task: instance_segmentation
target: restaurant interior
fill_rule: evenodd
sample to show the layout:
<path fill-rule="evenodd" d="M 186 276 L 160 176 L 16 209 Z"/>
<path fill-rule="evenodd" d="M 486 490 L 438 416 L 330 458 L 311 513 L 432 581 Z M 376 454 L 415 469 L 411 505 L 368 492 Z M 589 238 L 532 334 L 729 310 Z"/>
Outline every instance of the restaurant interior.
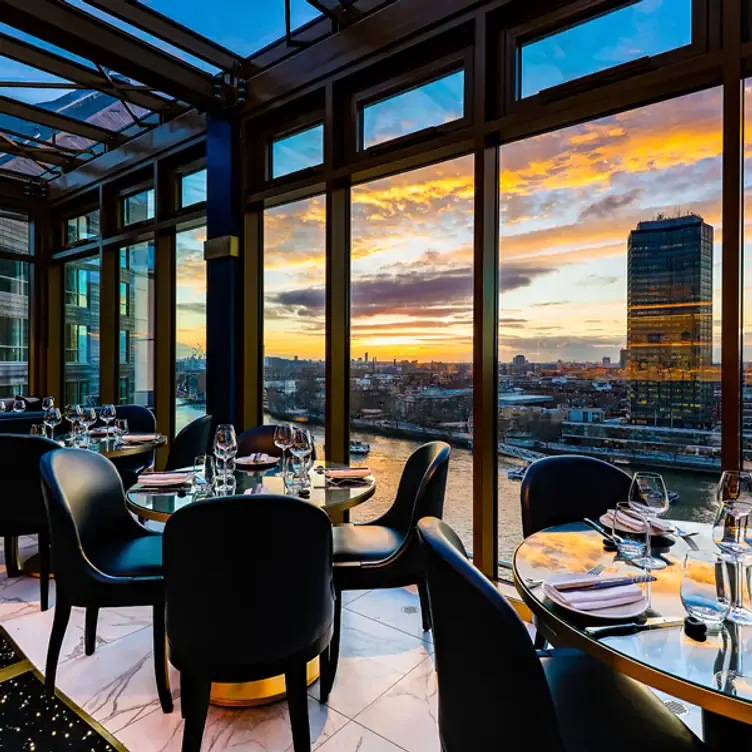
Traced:
<path fill-rule="evenodd" d="M 752 0 L 80 0 L 0 0 L 0 571 L 0 749 L 12 752 L 224 752 L 487 752 L 491 750 L 737 750 L 752 743 L 752 453 L 752 334 L 746 216 L 752 161 Z"/>

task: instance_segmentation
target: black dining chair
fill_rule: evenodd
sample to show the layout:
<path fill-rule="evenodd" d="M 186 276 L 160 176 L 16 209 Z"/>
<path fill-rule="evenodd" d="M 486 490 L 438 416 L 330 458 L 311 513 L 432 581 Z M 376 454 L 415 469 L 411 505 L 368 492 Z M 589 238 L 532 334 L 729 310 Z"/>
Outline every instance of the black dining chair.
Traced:
<path fill-rule="evenodd" d="M 341 629 L 342 594 L 344 590 L 390 588 L 417 585 L 420 599 L 423 628 L 425 632 L 431 629 L 431 617 L 426 594 L 422 552 L 417 536 L 416 527 L 418 520 L 425 516 L 442 517 L 451 448 L 439 440 L 422 445 L 415 450 L 405 465 L 394 503 L 382 516 L 366 524 L 343 524 L 333 528 L 334 552 L 334 580 L 336 593 L 335 626 L 330 650 L 333 669 L 330 676 L 334 678 L 338 661 Z M 325 687 L 327 693 L 332 687 Z"/>
<path fill-rule="evenodd" d="M 153 606 L 153 629 L 156 684 L 161 705 L 165 713 L 173 710 L 167 670 L 164 615 L 164 583 L 162 575 L 162 536 L 140 526 L 126 509 L 123 485 L 113 464 L 105 457 L 84 449 L 65 448 L 46 454 L 40 461 L 42 482 L 55 564 L 56 588 L 55 612 L 47 655 L 45 684 L 48 692 L 53 694 L 59 655 L 73 606 L 85 607 L 85 654 L 92 655 L 95 648 L 98 611 L 104 607 Z"/>
<path fill-rule="evenodd" d="M 322 676 L 327 675 L 329 646 L 334 610 L 331 525 L 325 511 L 296 497 L 270 495 L 227 497 L 197 502 L 177 511 L 166 523 L 164 535 L 164 557 L 168 645 L 170 661 L 181 673 L 182 710 L 185 722 L 182 752 L 200 751 L 212 682 L 246 682 L 285 674 L 294 752 L 310 752 L 306 678 L 307 662 L 322 655 Z"/>
<path fill-rule="evenodd" d="M 196 458 L 201 455 L 205 455 L 209 450 L 209 445 L 211 437 L 212 418 L 209 414 L 197 418 L 184 427 L 177 435 L 171 445 L 166 464 L 164 470 L 174 470 L 186 467 L 192 467 Z"/>
<path fill-rule="evenodd" d="M 58 444 L 41 436 L 0 434 L 0 474 L 3 479 L 3 493 L 0 502 L 0 531 L 4 539 L 4 552 L 7 576 L 12 578 L 21 574 L 18 547 L 18 537 L 22 535 L 37 535 L 40 561 L 40 602 L 42 611 L 47 611 L 49 600 L 50 555 L 49 530 L 40 479 L 40 460 L 46 453 L 60 448 Z"/>
<path fill-rule="evenodd" d="M 543 529 L 582 520 L 586 517 L 596 520 L 617 502 L 627 500 L 632 477 L 615 466 L 596 458 L 574 455 L 563 455 L 543 458 L 532 463 L 526 470 L 521 487 L 521 504 L 523 533 L 526 538 Z"/>
<path fill-rule="evenodd" d="M 494 585 L 468 561 L 451 527 L 436 518 L 421 519 L 417 528 L 424 548 L 429 598 L 434 621 L 433 635 L 439 699 L 438 720 L 442 752 L 478 752 L 522 748 L 555 752 L 631 752 L 636 749 L 687 752 L 705 749 L 701 741 L 647 688 L 576 649 L 551 650 L 537 653 L 520 618 Z"/>
<path fill-rule="evenodd" d="M 238 451 L 238 456 L 247 456 L 254 453 L 264 453 L 274 457 L 282 457 L 282 451 L 274 442 L 274 437 L 276 425 L 261 425 L 246 430 L 237 437 Z"/>
<path fill-rule="evenodd" d="M 117 405 L 116 410 L 116 419 L 127 419 L 129 432 L 140 433 L 155 433 L 157 429 L 156 419 L 153 412 L 148 408 L 141 405 Z M 151 451 L 129 456 L 115 458 L 112 460 L 120 475 L 124 486 L 127 490 L 137 482 L 139 474 L 154 464 L 155 452 Z"/>

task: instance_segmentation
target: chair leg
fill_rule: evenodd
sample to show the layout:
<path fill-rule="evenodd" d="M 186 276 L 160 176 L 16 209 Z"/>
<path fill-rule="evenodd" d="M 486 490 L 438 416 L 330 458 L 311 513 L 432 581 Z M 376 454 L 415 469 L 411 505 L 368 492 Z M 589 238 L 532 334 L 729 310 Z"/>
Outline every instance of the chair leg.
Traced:
<path fill-rule="evenodd" d="M 154 606 L 153 615 L 153 645 L 156 683 L 161 706 L 164 713 L 171 713 L 174 709 L 172 696 L 169 681 L 169 670 L 166 647 L 165 620 L 165 607 L 163 603 Z"/>
<path fill-rule="evenodd" d="M 85 622 L 85 654 L 89 656 L 94 654 L 96 646 L 97 628 L 99 607 L 93 606 L 86 607 Z"/>
<path fill-rule="evenodd" d="M 538 630 L 535 634 L 534 645 L 535 650 L 545 650 L 546 646 L 546 640 L 542 633 Z"/>
<path fill-rule="evenodd" d="M 311 752 L 311 739 L 308 712 L 308 698 L 306 684 L 306 664 L 303 662 L 290 667 L 285 673 L 286 689 L 293 740 L 293 746 L 294 752 Z"/>
<path fill-rule="evenodd" d="M 22 572 L 19 559 L 18 540 L 18 536 L 4 536 L 4 554 L 7 576 L 11 578 L 20 576 Z"/>
<path fill-rule="evenodd" d="M 39 543 L 40 567 L 40 603 L 41 611 L 46 611 L 49 607 L 49 585 L 51 569 L 51 550 L 49 536 L 49 532 L 45 531 L 39 533 L 38 539 Z"/>
<path fill-rule="evenodd" d="M 422 627 L 424 632 L 430 631 L 432 628 L 432 618 L 426 583 L 424 581 L 418 583 L 418 591 L 419 595 L 422 619 Z"/>
<path fill-rule="evenodd" d="M 327 704 L 334 680 L 334 676 L 331 670 L 331 657 L 330 646 L 328 646 L 319 657 L 320 665 L 319 700 L 321 704 Z"/>
<path fill-rule="evenodd" d="M 327 702 L 335 680 L 338 664 L 340 648 L 342 609 L 342 591 L 337 589 L 335 595 L 335 605 L 333 631 L 332 637 L 326 654 L 321 656 L 320 675 L 320 702 L 324 703 Z"/>
<path fill-rule="evenodd" d="M 182 752 L 200 752 L 209 704 L 211 686 L 210 682 L 186 675 L 183 671 L 181 675 L 181 694 L 182 714 L 185 719 L 182 748 Z"/>
<path fill-rule="evenodd" d="M 45 688 L 49 696 L 54 695 L 56 675 L 60 652 L 70 617 L 71 611 L 71 605 L 63 600 L 58 591 L 58 596 L 56 601 L 52 628 L 48 648 L 46 663 Z"/>

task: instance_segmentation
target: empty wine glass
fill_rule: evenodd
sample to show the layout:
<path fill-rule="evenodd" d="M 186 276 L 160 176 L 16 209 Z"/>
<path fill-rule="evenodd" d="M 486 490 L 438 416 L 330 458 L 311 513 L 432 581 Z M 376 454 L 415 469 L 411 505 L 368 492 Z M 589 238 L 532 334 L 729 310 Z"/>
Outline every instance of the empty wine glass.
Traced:
<path fill-rule="evenodd" d="M 115 420 L 116 416 L 116 410 L 115 406 L 111 404 L 103 405 L 100 416 L 106 426 L 106 433 L 109 434 L 110 430 L 110 423 Z"/>
<path fill-rule="evenodd" d="M 720 503 L 713 529 L 713 540 L 719 548 L 733 564 L 732 590 L 734 597 L 727 619 L 735 624 L 744 625 L 752 625 L 752 611 L 744 607 L 744 581 L 747 555 L 752 552 L 752 547 L 747 539 L 749 518 L 752 511 L 752 473 L 736 471 L 725 471 L 722 475 L 717 491 L 717 499 Z"/>
<path fill-rule="evenodd" d="M 645 552 L 643 556 L 632 560 L 632 563 L 645 569 L 664 569 L 667 565 L 665 561 L 652 557 L 651 552 L 651 521 L 665 513 L 669 507 L 669 499 L 665 484 L 661 475 L 656 473 L 638 472 L 634 474 L 629 493 L 629 507 L 645 524 Z"/>
<path fill-rule="evenodd" d="M 115 435 L 116 442 L 119 444 L 123 444 L 124 437 L 128 432 L 129 428 L 127 419 L 116 419 L 114 422 L 114 426 L 113 431 Z"/>
<path fill-rule="evenodd" d="M 94 407 L 87 406 L 82 408 L 81 419 L 82 424 L 86 427 L 87 437 L 87 441 L 90 437 L 92 427 L 96 424 L 98 417 Z"/>
<path fill-rule="evenodd" d="M 49 396 L 42 399 L 42 411 L 46 411 L 50 408 L 55 406 L 55 402 L 53 397 Z"/>
<path fill-rule="evenodd" d="M 227 463 L 237 455 L 237 442 L 234 427 L 230 424 L 220 424 L 215 434 L 214 445 L 214 453 L 216 458 L 222 463 L 224 480 L 226 481 L 227 471 Z"/>
<path fill-rule="evenodd" d="M 23 413 L 26 409 L 26 404 L 21 396 L 17 396 L 14 400 L 12 409 L 14 413 Z"/>
<path fill-rule="evenodd" d="M 292 443 L 290 450 L 293 456 L 297 461 L 297 469 L 294 468 L 295 479 L 294 484 L 295 488 L 300 489 L 308 488 L 309 480 L 307 474 L 307 461 L 311 454 L 313 449 L 310 432 L 304 429 L 293 427 Z"/>
<path fill-rule="evenodd" d="M 282 477 L 285 482 L 287 478 L 287 450 L 291 448 L 293 443 L 293 427 L 288 424 L 280 424 L 275 427 L 274 438 L 274 442 L 277 447 L 281 449 L 282 453 Z"/>
<path fill-rule="evenodd" d="M 62 421 L 62 417 L 60 409 L 53 406 L 46 410 L 44 418 L 44 423 L 50 430 L 50 439 L 54 440 L 54 430 Z"/>
<path fill-rule="evenodd" d="M 76 434 L 76 425 L 82 416 L 81 405 L 75 404 L 73 405 L 66 405 L 64 414 L 65 418 L 70 424 L 70 432 L 72 436 Z"/>

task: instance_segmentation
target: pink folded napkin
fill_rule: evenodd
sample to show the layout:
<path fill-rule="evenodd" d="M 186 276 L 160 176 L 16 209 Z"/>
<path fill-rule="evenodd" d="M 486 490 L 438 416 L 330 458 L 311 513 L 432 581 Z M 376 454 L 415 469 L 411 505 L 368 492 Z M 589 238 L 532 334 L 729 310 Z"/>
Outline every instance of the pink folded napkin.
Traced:
<path fill-rule="evenodd" d="M 161 435 L 154 433 L 130 433 L 122 435 L 122 440 L 125 442 L 134 443 L 155 441 L 159 439 Z"/>
<path fill-rule="evenodd" d="M 166 472 L 164 473 L 155 472 L 151 473 L 143 473 L 139 475 L 138 481 L 140 485 L 149 487 L 156 486 L 171 486 L 184 484 L 190 480 L 193 474 L 189 472 Z"/>
<path fill-rule="evenodd" d="M 371 472 L 369 468 L 341 468 L 339 469 L 334 468 L 326 470 L 326 477 L 333 479 L 351 479 L 364 478 L 370 476 Z"/>
<path fill-rule="evenodd" d="M 565 607 L 585 611 L 593 611 L 631 604 L 644 599 L 644 594 L 640 587 L 633 584 L 594 590 L 579 590 L 559 591 L 556 586 L 547 582 L 543 584 L 544 593 L 554 602 Z M 576 578 L 568 580 L 566 584 L 579 583 L 586 584 L 596 581 L 606 581 L 616 576 L 612 575 L 604 577 L 589 575 L 584 575 L 581 580 Z M 624 575 L 618 575 L 619 580 Z"/>
<path fill-rule="evenodd" d="M 244 490 L 244 495 L 253 495 L 273 493 L 273 492 L 263 486 L 258 486 L 251 488 Z"/>
<path fill-rule="evenodd" d="M 277 462 L 278 458 L 272 456 L 265 453 L 252 453 L 251 455 L 236 458 L 236 464 L 241 465 L 248 465 L 269 464 Z"/>
<path fill-rule="evenodd" d="M 645 533 L 645 522 L 637 517 L 630 514 L 620 513 L 616 530 L 621 529 L 629 532 L 638 533 Z M 665 520 L 655 519 L 651 521 L 651 535 L 661 535 L 665 533 L 672 533 L 675 529 L 673 524 Z M 608 531 L 612 531 L 615 510 L 609 510 L 600 517 L 600 521 Z"/>
<path fill-rule="evenodd" d="M 90 431 L 91 436 L 96 437 L 102 437 L 107 435 L 108 433 L 107 429 L 103 428 L 95 428 Z"/>

